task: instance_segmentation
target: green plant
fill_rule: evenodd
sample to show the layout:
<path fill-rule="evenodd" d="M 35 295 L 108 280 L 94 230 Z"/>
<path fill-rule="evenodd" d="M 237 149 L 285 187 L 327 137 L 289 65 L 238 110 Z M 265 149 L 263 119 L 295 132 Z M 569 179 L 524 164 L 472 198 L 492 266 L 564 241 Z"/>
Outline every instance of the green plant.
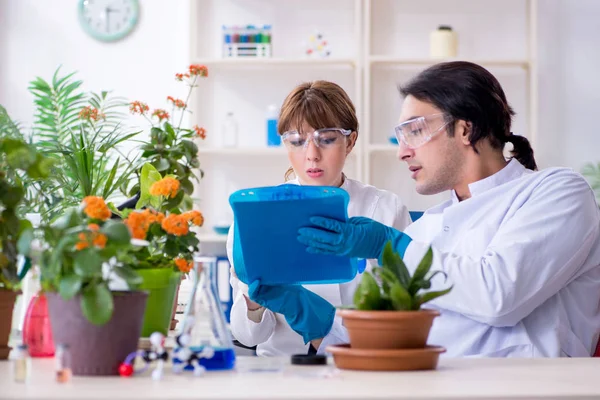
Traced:
<path fill-rule="evenodd" d="M 382 266 L 374 267 L 371 273 L 365 272 L 359 285 L 354 295 L 354 306 L 360 310 L 419 310 L 422 304 L 449 293 L 453 287 L 438 291 L 421 292 L 431 288 L 431 280 L 438 274 L 446 275 L 442 270 L 429 273 L 433 258 L 433 253 L 430 247 L 411 277 L 409 271 L 399 255 L 393 251 L 392 245 L 389 241 L 385 246 L 382 259 Z"/>
<path fill-rule="evenodd" d="M 92 324 L 101 325 L 109 321 L 113 312 L 113 295 L 109 288 L 109 282 L 114 273 L 124 279 L 132 290 L 142 283 L 142 278 L 125 262 L 127 253 L 132 247 L 129 230 L 121 220 L 110 220 L 111 212 L 102 198 L 91 196 L 83 199 L 81 207 L 68 209 L 60 218 L 50 225 L 42 225 L 45 248 L 40 257 L 42 286 L 45 290 L 58 292 L 65 301 L 81 294 L 80 302 L 83 314 Z"/>
<path fill-rule="evenodd" d="M 79 203 L 85 196 L 100 196 L 106 199 L 120 195 L 119 191 L 125 182 L 129 181 L 138 167 L 138 163 L 120 151 L 120 146 L 141 132 L 125 132 L 122 128 L 122 122 L 127 116 L 125 112 L 127 104 L 123 99 L 110 97 L 108 92 L 94 93 L 86 93 L 81 90 L 82 81 L 73 79 L 75 73 L 59 76 L 59 67 L 50 82 L 38 77 L 30 83 L 29 91 L 34 95 L 36 107 L 34 130 L 37 145 L 40 150 L 55 160 L 55 169 L 52 174 L 52 179 L 28 186 L 28 200 L 30 210 L 44 214 L 46 220 L 51 220 L 63 213 L 66 209 Z"/>
<path fill-rule="evenodd" d="M 596 196 L 598 203 L 600 203 L 600 163 L 595 164 L 591 163 L 587 163 L 582 170 L 582 174 L 586 177 Z"/>
<path fill-rule="evenodd" d="M 191 197 L 194 188 L 193 180 L 199 181 L 203 176 L 198 157 L 198 148 L 192 139 L 197 138 L 205 139 L 205 130 L 197 125 L 189 129 L 182 127 L 185 113 L 189 112 L 188 102 L 194 89 L 198 86 L 198 79 L 209 76 L 207 67 L 200 65 L 189 65 L 188 72 L 176 74 L 176 80 L 183 82 L 188 86 L 188 92 L 185 101 L 168 95 L 167 100 L 171 105 L 171 113 L 163 109 L 155 109 L 151 112 L 147 104 L 139 101 L 130 102 L 130 109 L 132 113 L 144 116 L 151 125 L 150 134 L 150 141 L 141 145 L 142 158 L 153 165 L 161 174 L 175 176 L 180 183 L 183 191 L 179 207 L 183 210 L 191 210 L 193 206 Z M 141 187 L 136 184 L 128 191 L 130 196 L 137 194 Z M 199 177 L 193 172 L 198 171 Z"/>
<path fill-rule="evenodd" d="M 33 238 L 33 227 L 29 221 L 19 218 L 18 209 L 22 204 L 25 198 L 24 179 L 36 180 L 46 178 L 50 172 L 51 161 L 41 155 L 33 145 L 27 143 L 22 140 L 3 136 L 0 140 L 0 251 L 0 288 L 13 289 L 18 287 L 21 277 L 17 271 L 19 254 L 27 255 Z"/>
<path fill-rule="evenodd" d="M 190 231 L 190 226 L 201 226 L 203 222 L 203 217 L 201 213 L 195 210 L 182 213 L 179 207 L 183 192 L 179 181 L 172 176 L 163 177 L 153 165 L 147 163 L 142 167 L 141 180 L 141 197 L 136 206 L 137 210 L 144 207 L 144 211 L 126 210 L 121 214 L 134 239 L 143 240 L 148 244 L 142 247 L 131 249 L 129 253 L 131 257 L 128 264 L 140 269 L 167 267 L 175 268 L 182 272 L 188 273 L 192 266 L 192 254 L 198 250 L 199 241 L 194 232 Z"/>

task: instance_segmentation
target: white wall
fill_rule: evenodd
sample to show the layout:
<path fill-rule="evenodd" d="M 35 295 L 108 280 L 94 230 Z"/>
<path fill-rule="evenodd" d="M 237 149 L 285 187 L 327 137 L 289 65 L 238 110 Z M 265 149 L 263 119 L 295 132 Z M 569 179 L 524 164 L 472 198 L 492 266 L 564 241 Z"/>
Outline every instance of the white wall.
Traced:
<path fill-rule="evenodd" d="M 49 79 L 55 68 L 62 63 L 65 71 L 78 70 L 87 90 L 113 90 L 121 96 L 145 101 L 156 107 L 162 106 L 167 95 L 180 95 L 179 87 L 173 79 L 173 73 L 184 69 L 189 61 L 189 0 L 142 0 L 142 18 L 136 31 L 122 42 L 102 44 L 87 36 L 80 27 L 77 17 L 77 0 L 0 0 L 0 101 L 14 118 L 27 124 L 31 122 L 33 109 L 32 98 L 26 89 L 30 80 L 39 75 Z M 600 135 L 596 134 L 598 123 L 596 115 L 600 106 L 600 25 L 596 22 L 600 13 L 600 0 L 539 0 L 539 57 L 540 101 L 538 159 L 540 166 L 565 165 L 579 170 L 586 161 L 600 161 Z"/>
<path fill-rule="evenodd" d="M 123 41 L 108 44 L 97 41 L 86 34 L 80 26 L 77 13 L 78 0 L 0 0 L 0 104 L 4 105 L 12 117 L 29 126 L 33 119 L 33 98 L 27 90 L 29 81 L 38 76 L 50 80 L 55 69 L 61 64 L 63 72 L 80 71 L 76 76 L 84 81 L 83 89 L 96 91 L 111 90 L 117 95 L 133 100 L 141 100 L 156 108 L 166 107 L 167 95 L 184 96 L 185 87 L 173 79 L 176 72 L 184 72 L 189 63 L 189 0 L 166 1 L 162 0 L 141 0 L 141 16 L 137 28 Z"/>

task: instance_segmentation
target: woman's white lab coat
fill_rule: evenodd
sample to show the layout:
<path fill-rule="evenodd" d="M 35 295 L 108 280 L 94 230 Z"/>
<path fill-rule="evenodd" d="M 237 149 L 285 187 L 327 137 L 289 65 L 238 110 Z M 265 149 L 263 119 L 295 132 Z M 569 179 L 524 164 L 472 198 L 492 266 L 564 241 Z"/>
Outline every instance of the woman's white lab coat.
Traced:
<path fill-rule="evenodd" d="M 234 299 L 230 317 L 232 334 L 241 343 L 248 346 L 257 346 L 257 355 L 271 356 L 307 353 L 309 345 L 305 345 L 302 337 L 290 328 L 283 315 L 275 313 L 269 310 L 260 311 L 262 317 L 258 323 L 250 320 L 243 294 L 247 294 L 247 286 L 232 275 L 230 282 L 232 286 Z M 346 178 L 341 187 L 349 193 L 350 199 L 348 209 L 348 216 L 361 216 L 368 217 L 395 228 L 401 230 L 410 224 L 410 217 L 407 209 L 395 194 Z M 352 304 L 353 295 L 356 287 L 360 281 L 361 274 L 350 282 L 342 284 L 308 285 L 303 286 L 319 295 L 335 306 Z M 234 229 L 230 229 L 227 245 L 227 253 L 233 267 L 233 233 Z M 331 332 L 338 332 L 334 337 L 339 336 L 339 332 L 345 332 L 340 320 L 337 316 Z M 293 184 L 298 184 L 297 180 L 287 182 Z"/>
<path fill-rule="evenodd" d="M 432 271 L 441 270 L 448 274 L 448 282 L 435 278 L 432 290 L 454 285 L 451 293 L 427 304 L 443 313 L 435 320 L 428 340 L 430 344 L 447 347 L 446 356 L 509 356 L 528 357 L 589 356 L 594 350 L 600 329 L 600 214 L 591 189 L 580 175 L 568 169 L 554 168 L 532 173 L 514 159 L 495 175 L 469 185 L 472 197 L 460 203 L 453 192 L 453 199 L 429 210 L 405 231 L 414 239 L 407 249 L 405 259 L 408 268 L 413 270 L 431 242 L 434 254 Z"/>

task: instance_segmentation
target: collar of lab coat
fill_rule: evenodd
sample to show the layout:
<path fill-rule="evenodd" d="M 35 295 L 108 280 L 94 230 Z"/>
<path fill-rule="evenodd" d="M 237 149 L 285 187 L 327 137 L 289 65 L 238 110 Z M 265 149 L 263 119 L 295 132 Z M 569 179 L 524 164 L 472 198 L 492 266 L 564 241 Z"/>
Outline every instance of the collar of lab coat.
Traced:
<path fill-rule="evenodd" d="M 468 185 L 472 198 L 491 189 L 505 183 L 521 177 L 526 171 L 525 167 L 516 159 L 512 158 L 505 167 L 496 173 L 486 178 L 472 183 Z M 452 189 L 452 204 L 460 202 L 455 191 Z"/>

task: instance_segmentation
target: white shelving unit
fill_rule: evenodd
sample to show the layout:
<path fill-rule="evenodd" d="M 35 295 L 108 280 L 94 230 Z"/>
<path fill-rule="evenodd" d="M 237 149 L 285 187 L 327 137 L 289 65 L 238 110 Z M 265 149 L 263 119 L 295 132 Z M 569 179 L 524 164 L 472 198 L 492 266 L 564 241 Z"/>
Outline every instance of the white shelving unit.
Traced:
<path fill-rule="evenodd" d="M 459 36 L 459 53 L 457 59 L 475 62 L 487 68 L 500 80 L 517 115 L 514 122 L 513 132 L 529 137 L 535 149 L 537 124 L 537 0 L 420 0 L 232 0 L 191 0 L 191 61 L 209 66 L 209 79 L 203 82 L 197 97 L 193 99 L 194 121 L 207 129 L 208 140 L 201 143 L 200 157 L 205 176 L 196 190 L 206 222 L 200 233 L 203 241 L 222 242 L 227 237 L 214 234 L 211 227 L 226 220 L 229 207 L 228 196 L 232 191 L 247 187 L 279 184 L 289 165 L 285 148 L 266 148 L 265 110 L 269 104 L 280 105 L 289 91 L 304 80 L 326 79 L 338 83 L 348 92 L 357 108 L 360 124 L 359 141 L 347 163 L 346 175 L 399 194 L 410 210 L 423 210 L 447 198 L 448 193 L 435 196 L 420 196 L 415 191 L 406 166 L 396 159 L 396 147 L 388 141 L 403 103 L 397 89 L 423 69 L 440 61 L 429 58 L 429 33 L 439 25 L 451 25 Z M 273 58 L 221 59 L 221 25 L 272 24 Z M 326 37 L 332 50 L 331 58 L 307 59 L 300 44 L 318 29 Z M 239 126 L 238 148 L 219 148 L 218 138 L 223 119 L 228 111 L 234 112 Z"/>

